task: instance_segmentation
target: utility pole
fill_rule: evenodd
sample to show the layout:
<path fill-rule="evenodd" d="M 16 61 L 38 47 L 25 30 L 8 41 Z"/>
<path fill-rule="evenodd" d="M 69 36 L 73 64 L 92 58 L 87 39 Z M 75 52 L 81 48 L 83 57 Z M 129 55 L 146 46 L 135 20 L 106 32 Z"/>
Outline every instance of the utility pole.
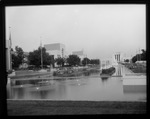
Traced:
<path fill-rule="evenodd" d="M 12 45 L 11 38 L 11 27 L 9 27 L 9 39 L 10 43 L 9 47 L 10 53 L 10 70 L 12 70 L 12 56 L 11 49 Z"/>
<path fill-rule="evenodd" d="M 43 70 L 43 63 L 42 50 L 42 41 L 40 45 L 41 45 L 41 67 Z M 41 40 L 41 37 L 40 38 Z"/>
<path fill-rule="evenodd" d="M 63 57 L 63 53 L 64 49 L 62 47 L 62 59 Z"/>
<path fill-rule="evenodd" d="M 139 49 L 139 62 L 141 59 L 140 48 Z"/>
<path fill-rule="evenodd" d="M 138 55 L 138 51 L 136 50 L 137 61 L 139 61 L 138 58 L 139 60 Z"/>
<path fill-rule="evenodd" d="M 86 55 L 86 67 L 87 65 L 87 53 Z"/>

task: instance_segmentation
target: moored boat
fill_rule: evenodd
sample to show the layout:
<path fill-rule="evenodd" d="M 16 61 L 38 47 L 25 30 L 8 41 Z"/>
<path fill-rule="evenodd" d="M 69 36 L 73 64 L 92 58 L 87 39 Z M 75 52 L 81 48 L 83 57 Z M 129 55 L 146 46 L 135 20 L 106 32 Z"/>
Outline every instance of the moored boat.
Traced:
<path fill-rule="evenodd" d="M 113 67 L 111 67 L 107 69 L 102 69 L 101 74 L 100 72 L 100 77 L 103 78 L 108 78 L 112 76 L 115 72 L 115 68 Z"/>

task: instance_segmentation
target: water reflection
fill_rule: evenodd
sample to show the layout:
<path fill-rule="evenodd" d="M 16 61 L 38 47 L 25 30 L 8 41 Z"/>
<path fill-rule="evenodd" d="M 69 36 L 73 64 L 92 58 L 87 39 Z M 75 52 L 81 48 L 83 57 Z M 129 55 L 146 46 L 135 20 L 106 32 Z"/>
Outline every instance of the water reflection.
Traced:
<path fill-rule="evenodd" d="M 97 74 L 72 78 L 66 78 L 51 80 L 53 79 L 38 80 L 34 80 L 16 81 L 15 85 L 7 85 L 7 98 L 10 99 L 45 99 L 62 100 L 60 99 L 67 100 L 80 100 L 105 101 L 137 101 L 146 99 L 146 90 L 140 90 L 145 88 L 136 87 L 137 88 L 134 92 L 135 87 L 129 87 L 124 86 L 122 81 L 122 77 L 113 77 L 105 79 L 100 78 L 100 74 L 98 72 Z M 122 70 L 122 67 L 119 69 Z"/>
<path fill-rule="evenodd" d="M 103 83 L 108 81 L 109 78 L 101 78 L 101 79 Z"/>
<path fill-rule="evenodd" d="M 146 85 L 123 85 L 123 90 L 124 94 L 130 94 L 137 93 L 135 94 L 139 93 L 139 94 L 147 92 L 146 91 Z"/>

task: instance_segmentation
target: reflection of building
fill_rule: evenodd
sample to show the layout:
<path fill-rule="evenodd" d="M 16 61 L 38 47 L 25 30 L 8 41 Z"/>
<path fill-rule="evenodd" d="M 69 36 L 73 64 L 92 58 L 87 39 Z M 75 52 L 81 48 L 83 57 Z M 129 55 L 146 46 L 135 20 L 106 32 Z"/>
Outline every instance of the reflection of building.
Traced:
<path fill-rule="evenodd" d="M 113 76 L 117 76 L 122 77 L 123 73 L 123 67 L 119 65 L 115 67 L 116 70 L 114 74 L 113 75 Z"/>
<path fill-rule="evenodd" d="M 48 55 L 53 55 L 54 57 L 54 59 L 60 57 L 66 57 L 66 52 L 65 45 L 60 43 L 54 43 L 52 44 L 46 44 L 43 46 L 47 49 L 45 50 L 50 54 Z"/>
<path fill-rule="evenodd" d="M 10 44 L 10 40 L 6 40 L 6 70 L 11 70 L 12 69 L 11 58 L 11 53 L 10 50 L 11 52 Z"/>

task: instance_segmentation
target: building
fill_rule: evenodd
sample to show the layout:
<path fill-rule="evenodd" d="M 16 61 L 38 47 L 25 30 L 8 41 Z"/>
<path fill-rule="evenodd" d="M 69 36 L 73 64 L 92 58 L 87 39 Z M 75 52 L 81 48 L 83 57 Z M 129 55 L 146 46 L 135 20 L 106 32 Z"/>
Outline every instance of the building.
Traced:
<path fill-rule="evenodd" d="M 124 62 L 124 57 L 123 53 L 118 52 L 114 54 L 113 53 L 112 60 L 112 64 L 115 65 L 116 65 L 120 62 Z"/>
<path fill-rule="evenodd" d="M 12 69 L 12 65 L 11 56 L 11 49 L 10 44 L 11 46 L 10 41 L 11 40 L 6 40 L 6 69 L 7 71 Z"/>
<path fill-rule="evenodd" d="M 48 51 L 49 55 L 51 55 L 53 58 L 53 60 L 60 57 L 62 58 L 66 58 L 67 57 L 65 45 L 60 43 L 55 43 L 51 44 L 45 44 L 44 46 L 46 50 L 47 53 Z M 53 63 L 53 67 L 58 65 L 57 64 L 56 62 L 55 65 Z"/>
<path fill-rule="evenodd" d="M 82 66 L 82 61 L 86 56 L 83 50 L 79 51 L 73 51 L 72 53 L 73 55 L 77 55 L 80 59 L 80 63 Z"/>
<path fill-rule="evenodd" d="M 112 62 L 110 58 L 104 58 L 106 59 L 101 59 L 101 61 L 100 66 L 101 64 L 100 68 L 102 69 L 106 69 L 111 67 L 112 66 Z"/>
<path fill-rule="evenodd" d="M 66 57 L 66 49 L 64 44 L 58 43 L 55 43 L 51 44 L 46 44 L 43 46 L 47 49 L 45 50 L 50 54 L 48 55 L 53 55 L 55 60 L 55 58 L 63 57 Z"/>
<path fill-rule="evenodd" d="M 82 61 L 86 56 L 83 50 L 80 51 L 73 51 L 72 53 L 73 55 L 77 55 Z"/>

